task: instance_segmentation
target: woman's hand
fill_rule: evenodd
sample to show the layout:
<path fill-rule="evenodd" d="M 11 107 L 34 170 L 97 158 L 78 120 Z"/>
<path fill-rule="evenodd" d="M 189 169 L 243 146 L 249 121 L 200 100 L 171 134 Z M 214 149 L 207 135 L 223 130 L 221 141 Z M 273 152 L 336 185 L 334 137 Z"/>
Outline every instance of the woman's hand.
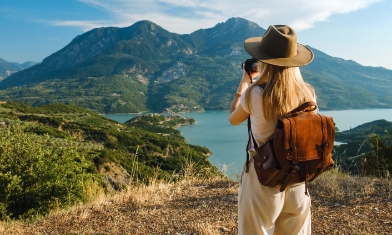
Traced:
<path fill-rule="evenodd" d="M 260 75 L 260 73 L 258 72 L 249 72 L 251 73 L 246 72 L 244 68 L 242 68 L 243 74 L 242 78 L 240 82 L 241 83 L 248 83 L 248 84 L 252 83 L 254 78 Z"/>

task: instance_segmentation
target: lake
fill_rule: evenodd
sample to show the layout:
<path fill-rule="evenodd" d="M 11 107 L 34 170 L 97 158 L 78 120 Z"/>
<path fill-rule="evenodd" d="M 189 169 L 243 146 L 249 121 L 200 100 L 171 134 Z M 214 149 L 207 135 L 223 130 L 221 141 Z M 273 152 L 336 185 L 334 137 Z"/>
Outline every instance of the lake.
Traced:
<path fill-rule="evenodd" d="M 178 128 L 190 144 L 204 146 L 210 149 L 213 154 L 209 157 L 210 161 L 230 177 L 234 177 L 236 174 L 240 174 L 246 158 L 247 131 L 246 122 L 238 126 L 231 126 L 228 120 L 229 111 L 208 111 L 204 112 L 186 113 L 180 114 L 184 117 L 192 117 L 198 123 L 194 125 L 182 126 Z M 384 119 L 392 122 L 392 109 L 368 109 L 364 110 L 350 110 L 328 111 L 320 111 L 320 113 L 333 117 L 336 124 L 340 131 L 348 130 L 362 124 L 376 120 Z M 114 115 L 105 115 L 106 117 L 124 123 L 138 114 L 116 114 Z"/>

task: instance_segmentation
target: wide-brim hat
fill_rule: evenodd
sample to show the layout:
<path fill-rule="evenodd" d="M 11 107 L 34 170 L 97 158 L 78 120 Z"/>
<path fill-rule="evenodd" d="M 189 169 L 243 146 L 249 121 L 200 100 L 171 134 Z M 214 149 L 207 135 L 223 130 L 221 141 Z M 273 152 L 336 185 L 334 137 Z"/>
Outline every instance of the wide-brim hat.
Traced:
<path fill-rule="evenodd" d="M 246 39 L 244 43 L 244 46 L 247 52 L 254 58 L 265 63 L 279 66 L 290 67 L 300 67 L 309 64 L 314 58 L 313 52 L 307 47 L 298 43 L 297 42 L 297 36 L 294 30 L 290 27 L 286 25 L 271 25 L 267 30 L 262 37 L 254 37 Z"/>

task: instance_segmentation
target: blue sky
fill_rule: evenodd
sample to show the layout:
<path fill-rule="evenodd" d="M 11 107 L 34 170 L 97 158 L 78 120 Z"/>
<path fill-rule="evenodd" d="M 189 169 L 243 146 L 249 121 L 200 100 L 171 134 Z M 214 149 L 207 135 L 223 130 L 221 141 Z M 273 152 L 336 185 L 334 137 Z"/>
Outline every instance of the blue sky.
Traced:
<path fill-rule="evenodd" d="M 150 20 L 171 32 L 182 34 L 187 34 L 201 28 L 210 28 L 232 17 L 241 17 L 254 22 L 266 29 L 270 24 L 286 24 L 291 26 L 297 31 L 299 43 L 309 45 L 332 56 L 353 60 L 365 66 L 381 66 L 392 70 L 392 0 L 386 0 L 257 0 L 245 0 L 240 2 L 236 0 L 217 0 L 213 1 L 200 0 L 50 0 L 0 0 L 0 58 L 13 62 L 22 63 L 26 61 L 32 61 L 41 62 L 44 58 L 66 46 L 73 38 L 93 28 L 110 26 L 123 27 L 129 26 L 140 20 Z"/>

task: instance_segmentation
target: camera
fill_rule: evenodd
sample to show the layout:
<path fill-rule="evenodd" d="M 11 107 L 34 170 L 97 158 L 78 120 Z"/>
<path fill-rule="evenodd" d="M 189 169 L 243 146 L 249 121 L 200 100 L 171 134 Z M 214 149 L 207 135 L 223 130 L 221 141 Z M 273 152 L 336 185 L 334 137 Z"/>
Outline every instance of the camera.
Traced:
<path fill-rule="evenodd" d="M 251 59 L 246 59 L 242 64 L 242 68 L 244 68 L 246 72 L 250 73 L 251 72 L 259 72 L 259 66 L 260 62 L 257 60 L 253 58 Z"/>

